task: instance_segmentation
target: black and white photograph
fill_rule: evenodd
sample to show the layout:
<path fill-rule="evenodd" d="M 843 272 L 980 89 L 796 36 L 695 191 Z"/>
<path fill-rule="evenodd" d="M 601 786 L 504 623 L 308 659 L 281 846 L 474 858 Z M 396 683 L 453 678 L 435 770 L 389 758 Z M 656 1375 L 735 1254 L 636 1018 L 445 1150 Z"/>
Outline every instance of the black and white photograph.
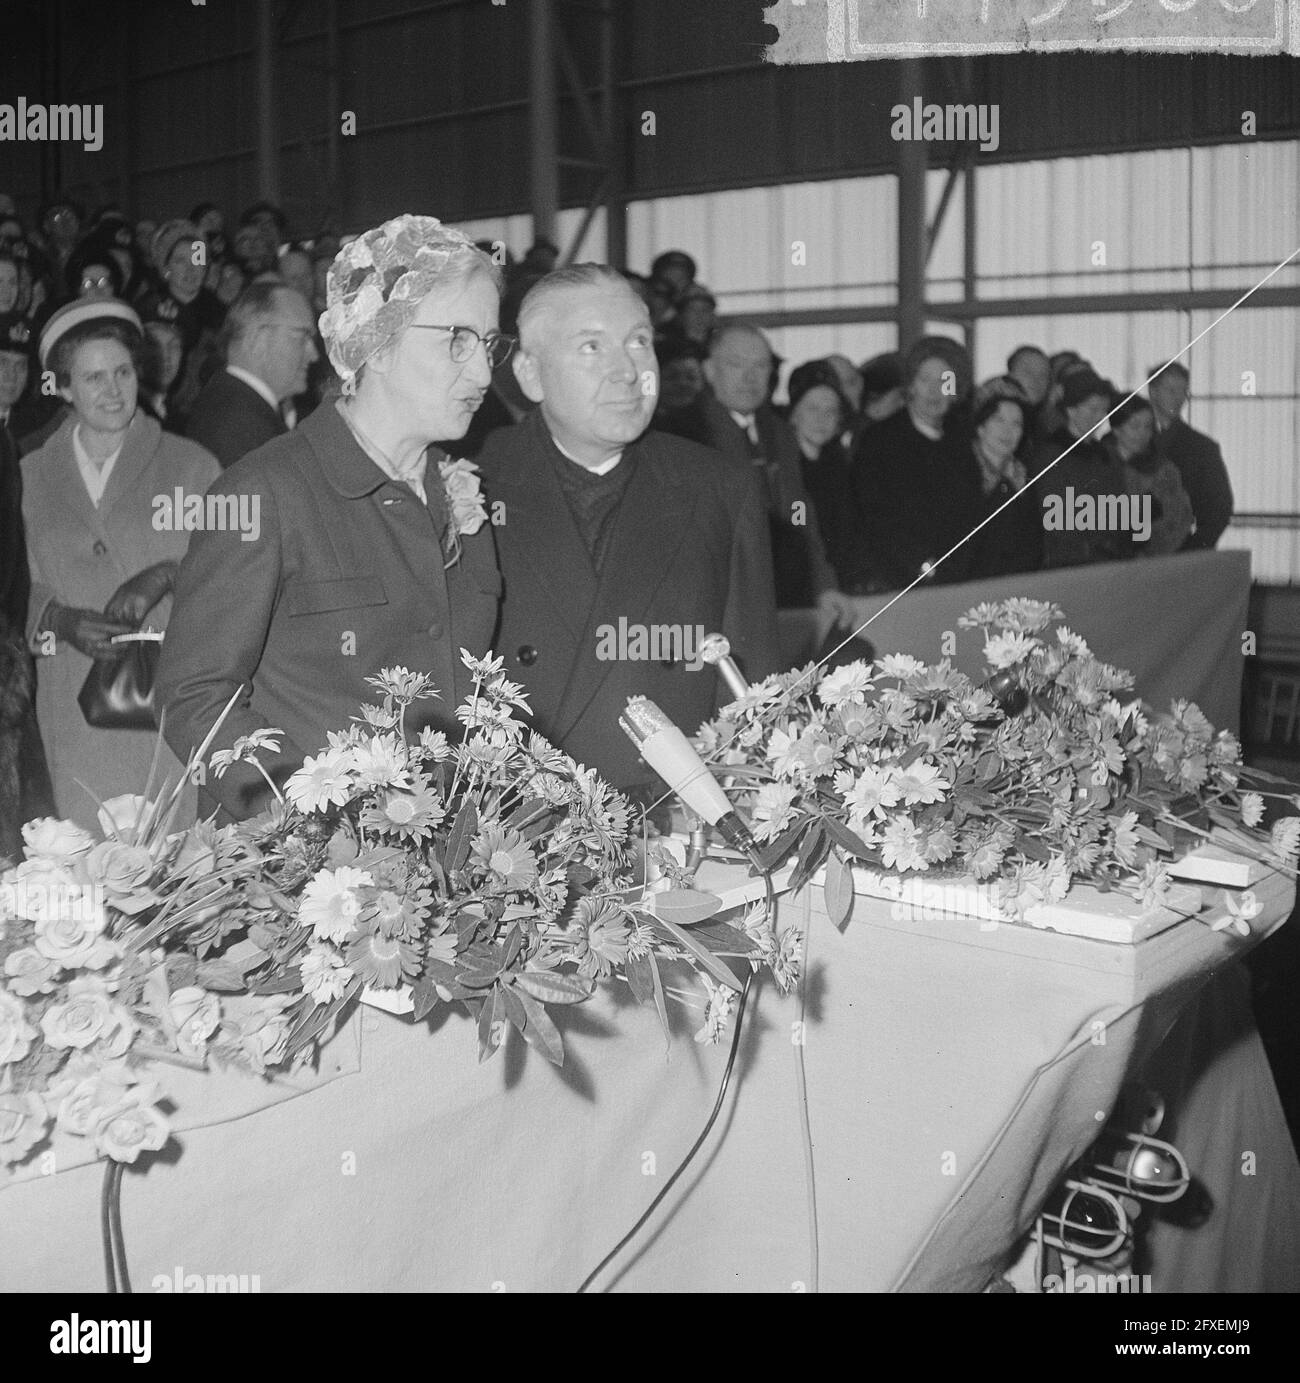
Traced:
<path fill-rule="evenodd" d="M 1300 5 L 1236 0 L 6 0 L 0 12 L 0 1280 L 34 1361 L 74 1353 L 177 1366 L 210 1322 L 266 1321 L 266 1364 L 295 1358 L 266 1297 L 319 1295 L 306 1320 L 326 1326 L 334 1294 L 871 1296 L 872 1342 L 963 1357 L 993 1302 L 905 1332 L 885 1296 L 1091 1296 L 1093 1305 L 1005 1303 L 987 1317 L 1011 1339 L 1068 1339 L 1071 1360 L 1262 1355 L 1286 1337 L 1275 1299 L 1300 1288 Z"/>

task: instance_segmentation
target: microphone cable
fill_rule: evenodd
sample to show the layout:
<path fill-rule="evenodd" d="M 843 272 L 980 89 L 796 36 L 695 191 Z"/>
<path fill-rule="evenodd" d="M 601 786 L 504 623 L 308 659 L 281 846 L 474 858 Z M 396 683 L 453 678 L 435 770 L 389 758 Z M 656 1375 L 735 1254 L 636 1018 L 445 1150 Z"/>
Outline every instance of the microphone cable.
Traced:
<path fill-rule="evenodd" d="M 756 971 L 751 969 L 741 989 L 734 1020 L 733 1036 L 714 1105 L 699 1135 L 665 1184 L 631 1228 L 584 1279 L 577 1289 L 577 1294 L 585 1294 L 593 1282 L 640 1232 L 697 1155 L 708 1138 L 723 1107 L 738 1053 L 746 1006 Z M 769 918 L 774 918 L 776 900 L 769 876 L 764 872 L 765 898 Z"/>

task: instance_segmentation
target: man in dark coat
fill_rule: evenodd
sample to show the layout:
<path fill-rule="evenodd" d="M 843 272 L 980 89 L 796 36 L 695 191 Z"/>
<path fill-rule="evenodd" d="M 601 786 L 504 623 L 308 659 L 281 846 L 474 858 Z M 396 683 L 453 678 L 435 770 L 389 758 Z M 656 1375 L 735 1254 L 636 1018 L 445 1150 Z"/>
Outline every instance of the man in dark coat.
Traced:
<path fill-rule="evenodd" d="M 22 855 L 21 824 L 34 816 L 54 814 L 53 794 L 34 710 L 34 669 L 24 638 L 31 584 L 22 511 L 22 478 L 17 444 L 9 426 L 27 384 L 31 355 L 31 330 L 20 314 L 0 314 L 0 859 L 17 860 Z"/>
<path fill-rule="evenodd" d="M 504 587 L 501 620 L 494 647 L 529 694 L 536 729 L 620 789 L 658 796 L 664 789 L 617 723 L 629 696 L 645 694 L 690 734 L 729 696 L 698 654 L 698 638 L 715 631 L 725 635 L 751 681 L 776 670 L 779 662 L 765 508 L 749 466 L 648 428 L 658 394 L 653 334 L 645 304 L 613 269 L 589 264 L 556 271 L 532 289 L 521 308 L 516 373 L 525 394 L 540 406 L 520 423 L 493 434 L 479 458 L 492 508 Z"/>
<path fill-rule="evenodd" d="M 767 403 L 773 356 L 765 335 L 750 325 L 732 324 L 715 331 L 703 369 L 709 388 L 689 407 L 678 412 L 671 423 L 672 431 L 713 448 L 754 472 L 766 502 L 774 563 L 776 596 L 778 608 L 830 607 L 842 623 L 852 619 L 852 606 L 838 590 L 836 575 L 828 559 L 815 514 L 801 474 L 799 445 L 789 424 Z"/>
<path fill-rule="evenodd" d="M 287 430 L 286 403 L 305 390 L 308 369 L 319 357 L 314 343 L 315 327 L 308 304 L 299 292 L 280 283 L 262 280 L 249 285 L 230 308 L 223 332 L 226 338 L 226 365 L 211 376 L 196 401 L 187 426 L 187 435 L 217 457 L 223 469 Z"/>
<path fill-rule="evenodd" d="M 378 700 L 366 679 L 394 666 L 429 675 L 442 699 L 416 701 L 405 718 L 408 735 L 430 726 L 457 734 L 456 707 L 474 686 L 459 652 L 487 653 L 501 587 L 487 512 L 466 493 L 471 478 L 459 476 L 454 503 L 440 465 L 447 457 L 430 443 L 462 436 L 491 379 L 491 359 L 498 354 L 499 274 L 467 238 L 428 217 L 406 216 L 387 222 L 342 250 L 330 273 L 327 344 L 344 396 L 315 410 L 300 427 L 251 453 L 219 477 L 207 495 L 235 501 L 245 531 L 216 523 L 194 533 L 178 576 L 156 687 L 168 742 L 183 761 L 205 738 L 232 697 L 243 691 L 211 747 L 219 751 L 257 730 L 280 729 L 281 749 L 258 760 L 278 783 L 324 749 L 328 731 L 347 729 L 361 706 Z M 220 778 L 209 768 L 199 810 L 221 805 L 226 819 L 248 817 L 264 807 L 270 794 L 255 767 L 239 762 Z"/>
<path fill-rule="evenodd" d="M 1213 549 L 1231 520 L 1234 504 L 1232 487 L 1219 445 L 1210 437 L 1190 427 L 1180 417 L 1188 397 L 1189 373 L 1179 362 L 1172 362 L 1148 386 L 1148 394 L 1156 419 L 1157 431 L 1155 453 L 1171 460 L 1177 468 L 1192 505 L 1195 525 L 1181 550 Z M 1148 371 L 1148 378 L 1155 374 L 1157 366 Z"/>

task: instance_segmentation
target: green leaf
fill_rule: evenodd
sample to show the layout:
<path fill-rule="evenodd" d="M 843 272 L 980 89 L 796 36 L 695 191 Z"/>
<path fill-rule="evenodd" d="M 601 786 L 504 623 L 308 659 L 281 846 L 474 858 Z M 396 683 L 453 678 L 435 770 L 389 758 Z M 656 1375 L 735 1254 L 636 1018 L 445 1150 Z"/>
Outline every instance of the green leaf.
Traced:
<path fill-rule="evenodd" d="M 291 1032 L 286 1049 L 286 1055 L 292 1055 L 306 1046 L 331 1027 L 341 1013 L 360 992 L 363 982 L 359 976 L 353 978 L 339 998 L 327 1004 L 313 1006 L 304 1015 L 298 1026 Z"/>
<path fill-rule="evenodd" d="M 789 886 L 791 893 L 797 892 L 811 878 L 824 859 L 829 849 L 829 839 L 824 820 L 816 821 L 805 837 Z"/>
<path fill-rule="evenodd" d="M 437 1004 L 441 998 L 438 994 L 434 983 L 427 980 L 421 980 L 414 984 L 412 991 L 413 1009 L 412 1022 L 420 1022 Z"/>
<path fill-rule="evenodd" d="M 670 938 L 698 960 L 702 969 L 718 982 L 738 992 L 742 986 L 729 967 L 722 961 L 715 957 L 710 949 L 696 940 L 688 931 L 666 918 L 656 917 L 652 923 L 667 934 Z"/>
<path fill-rule="evenodd" d="M 498 990 L 503 996 L 506 1017 L 516 1028 L 522 1034 L 526 1031 L 528 1021 L 527 1014 L 520 997 L 513 986 L 507 985 Z"/>
<path fill-rule="evenodd" d="M 692 927 L 691 935 L 717 953 L 724 952 L 746 954 L 754 954 L 756 950 L 755 944 L 745 932 L 722 921 L 715 921 Z"/>
<path fill-rule="evenodd" d="M 631 991 L 638 1003 L 644 1004 L 654 999 L 655 989 L 654 978 L 658 973 L 652 958 L 647 955 L 640 955 L 628 960 L 625 967 Z"/>
<path fill-rule="evenodd" d="M 493 1042 L 493 1034 L 496 1023 L 505 1021 L 505 1002 L 500 986 L 493 990 L 490 1000 L 481 1005 L 478 1019 L 479 1063 L 489 1060 L 505 1042 Z"/>
<path fill-rule="evenodd" d="M 824 825 L 836 843 L 852 857 L 868 862 L 873 862 L 879 855 L 874 853 L 847 826 L 833 817 L 827 816 L 824 820 Z"/>
<path fill-rule="evenodd" d="M 510 969 L 523 946 L 524 934 L 518 923 L 514 923 L 507 935 L 505 943 L 505 954 L 501 964 L 501 970 Z"/>
<path fill-rule="evenodd" d="M 238 966 L 228 960 L 219 959 L 204 962 L 197 967 L 194 983 L 205 989 L 221 992 L 239 992 L 245 989 L 244 973 Z M 292 973 L 294 982 L 289 988 L 296 989 L 301 988 L 301 976 L 295 967 Z"/>
<path fill-rule="evenodd" d="M 666 1041 L 671 1042 L 671 1032 L 667 1015 L 666 1002 L 660 969 L 656 958 L 652 956 L 649 959 L 651 971 L 655 1005 L 664 1033 Z"/>
<path fill-rule="evenodd" d="M 523 990 L 517 982 L 511 988 L 525 1011 L 527 1021 L 522 1033 L 525 1040 L 554 1064 L 563 1065 L 564 1055 L 562 1038 L 542 1003 Z"/>
<path fill-rule="evenodd" d="M 468 857 L 473 838 L 477 831 L 479 822 L 477 809 L 472 798 L 466 797 L 456 817 L 448 836 L 446 860 L 446 869 L 449 874 L 461 869 Z"/>
<path fill-rule="evenodd" d="M 590 997 L 594 989 L 594 982 L 575 975 L 543 971 L 525 971 L 513 977 L 515 985 L 542 1003 L 570 1004 L 582 1002 Z"/>
<path fill-rule="evenodd" d="M 851 914 L 854 897 L 854 883 L 851 865 L 833 850 L 826 863 L 826 871 L 823 889 L 826 912 L 830 920 L 843 932 Z"/>
<path fill-rule="evenodd" d="M 782 863 L 793 850 L 799 837 L 810 824 L 812 817 L 802 816 L 761 851 L 760 858 L 765 873 L 770 872 Z"/>
<path fill-rule="evenodd" d="M 654 895 L 654 908 L 657 917 L 668 918 L 681 926 L 688 926 L 712 916 L 722 908 L 722 900 L 716 894 L 694 889 L 673 889 Z"/>

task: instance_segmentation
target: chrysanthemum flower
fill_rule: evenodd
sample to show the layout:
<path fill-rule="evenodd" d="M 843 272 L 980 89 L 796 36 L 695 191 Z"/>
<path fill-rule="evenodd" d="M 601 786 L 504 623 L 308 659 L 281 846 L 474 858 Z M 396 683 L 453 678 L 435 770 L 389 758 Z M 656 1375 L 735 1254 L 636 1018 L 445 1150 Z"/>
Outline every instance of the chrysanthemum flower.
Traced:
<path fill-rule="evenodd" d="M 505 888 L 514 890 L 528 888 L 536 881 L 538 872 L 536 858 L 530 845 L 518 831 L 504 828 L 499 825 L 490 825 L 481 832 L 473 843 L 472 856 L 477 863 L 498 877 Z"/>
<path fill-rule="evenodd" d="M 323 869 L 305 886 L 299 904 L 298 915 L 301 923 L 312 927 L 317 938 L 339 943 L 353 931 L 363 902 L 356 891 L 360 888 L 372 885 L 374 877 L 367 871 L 345 866 L 336 869 Z"/>
<path fill-rule="evenodd" d="M 355 748 L 353 755 L 353 765 L 357 778 L 357 786 L 361 789 L 406 789 L 412 786 L 408 752 L 405 744 L 392 734 L 379 734 L 371 736 Z"/>
<path fill-rule="evenodd" d="M 382 794 L 378 799 L 366 805 L 361 814 L 360 820 L 362 827 L 395 835 L 404 840 L 419 842 L 429 836 L 446 815 L 446 808 L 432 789 L 425 783 L 410 792 L 395 790 Z"/>
<path fill-rule="evenodd" d="M 306 757 L 302 767 L 289 778 L 285 786 L 286 795 L 296 808 L 305 813 L 319 811 L 329 806 L 340 806 L 348 801 L 354 791 L 353 764 L 353 750 L 349 748 L 332 748 L 321 755 Z"/>
<path fill-rule="evenodd" d="M 1242 795 L 1240 802 L 1240 813 L 1243 824 L 1249 828 L 1256 827 L 1263 819 L 1265 808 L 1263 797 L 1259 793 L 1247 792 Z"/>
<path fill-rule="evenodd" d="M 765 784 L 758 790 L 752 814 L 752 824 L 755 837 L 760 840 L 770 840 L 778 836 L 791 820 L 793 803 L 799 790 L 790 784 Z"/>
<path fill-rule="evenodd" d="M 900 799 L 900 794 L 892 768 L 867 767 L 857 778 L 845 799 L 845 804 L 849 811 L 851 821 L 860 824 L 872 815 L 883 817 L 887 809 L 897 805 Z"/>
<path fill-rule="evenodd" d="M 585 898 L 579 903 L 572 929 L 575 957 L 579 959 L 578 974 L 588 978 L 607 978 L 615 966 L 627 960 L 629 933 L 627 919 L 621 910 L 611 903 Z"/>
<path fill-rule="evenodd" d="M 1289 861 L 1294 865 L 1300 855 L 1300 817 L 1291 816 L 1283 818 L 1274 823 L 1271 832 L 1271 842 L 1273 850 L 1284 860 Z"/>
<path fill-rule="evenodd" d="M 405 979 L 412 980 L 419 976 L 420 960 L 414 948 L 396 938 L 374 933 L 357 938 L 347 947 L 346 959 L 353 972 L 367 983 L 379 988 L 395 988 Z"/>
<path fill-rule="evenodd" d="M 817 695 L 823 704 L 829 706 L 838 706 L 848 702 L 861 702 L 872 685 L 873 680 L 870 668 L 864 661 L 857 661 L 828 672 L 817 687 Z"/>
<path fill-rule="evenodd" d="M 901 794 L 904 804 L 908 806 L 941 802 L 952 784 L 943 777 L 938 767 L 919 760 L 905 769 L 896 772 L 893 781 L 896 790 Z"/>
<path fill-rule="evenodd" d="M 330 947 L 314 946 L 299 963 L 304 991 L 316 1005 L 330 1002 L 343 996 L 354 973 L 345 965 L 341 956 Z"/>

